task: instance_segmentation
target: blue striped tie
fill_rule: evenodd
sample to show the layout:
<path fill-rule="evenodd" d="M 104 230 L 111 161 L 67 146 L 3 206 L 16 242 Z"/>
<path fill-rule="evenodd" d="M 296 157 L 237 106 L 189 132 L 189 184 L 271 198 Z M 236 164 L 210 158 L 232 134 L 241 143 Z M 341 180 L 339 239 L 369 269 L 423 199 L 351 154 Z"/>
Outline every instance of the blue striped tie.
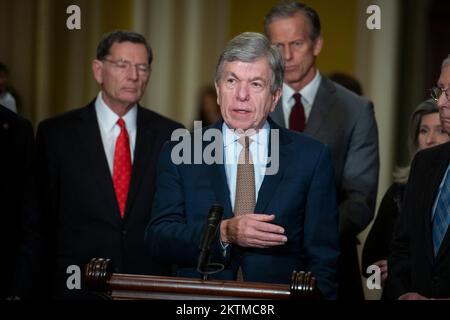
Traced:
<path fill-rule="evenodd" d="M 440 195 L 437 203 L 433 221 L 432 231 L 433 245 L 435 257 L 437 254 L 443 239 L 447 231 L 448 226 L 450 223 L 450 172 L 448 172 L 444 183 L 442 187 Z"/>

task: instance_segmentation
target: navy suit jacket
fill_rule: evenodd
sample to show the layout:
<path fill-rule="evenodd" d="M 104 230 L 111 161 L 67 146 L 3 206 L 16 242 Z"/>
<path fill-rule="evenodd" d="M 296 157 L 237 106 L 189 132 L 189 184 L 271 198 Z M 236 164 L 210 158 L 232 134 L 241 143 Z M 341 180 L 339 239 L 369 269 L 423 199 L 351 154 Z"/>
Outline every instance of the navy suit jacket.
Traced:
<path fill-rule="evenodd" d="M 224 264 L 226 269 L 210 278 L 230 280 L 236 279 L 237 269 L 241 266 L 245 281 L 276 283 L 289 283 L 292 271 L 296 270 L 310 271 L 317 279 L 319 288 L 326 298 L 336 298 L 336 273 L 339 250 L 338 245 L 338 219 L 335 187 L 330 154 L 326 146 L 316 140 L 280 127 L 269 119 L 271 129 L 279 129 L 279 169 L 276 174 L 266 175 L 260 188 L 254 213 L 271 214 L 277 215 L 273 223 L 284 227 L 288 241 L 285 245 L 266 249 L 242 248 L 233 244 L 228 247 L 225 256 L 217 234 L 212 247 L 212 260 Z M 164 146 L 161 152 L 158 170 L 157 187 L 154 200 L 151 220 L 146 231 L 146 244 L 152 257 L 162 262 L 177 264 L 177 276 L 200 277 L 196 270 L 199 248 L 209 210 L 212 204 L 217 203 L 224 207 L 224 219 L 233 218 L 225 170 L 223 164 L 174 164 L 171 158 L 171 154 L 176 142 L 172 141 Z M 211 126 L 221 131 L 223 121 L 219 121 Z"/>

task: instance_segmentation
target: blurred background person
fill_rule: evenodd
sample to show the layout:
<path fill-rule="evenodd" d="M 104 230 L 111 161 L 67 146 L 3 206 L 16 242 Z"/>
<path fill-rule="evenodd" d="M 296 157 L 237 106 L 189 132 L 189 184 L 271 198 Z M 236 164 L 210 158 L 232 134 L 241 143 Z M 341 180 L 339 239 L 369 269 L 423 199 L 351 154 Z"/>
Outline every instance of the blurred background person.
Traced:
<path fill-rule="evenodd" d="M 9 71 L 6 65 L 2 63 L 0 63 L 0 104 L 4 106 L 10 110 L 16 113 L 17 113 L 17 107 L 16 100 L 14 96 L 11 92 L 11 90 L 9 86 Z"/>
<path fill-rule="evenodd" d="M 0 249 L 2 260 L 0 264 L 0 300 L 9 297 L 18 297 L 26 299 L 31 297 L 33 285 L 33 272 L 38 263 L 35 254 L 39 254 L 36 248 L 37 224 L 38 218 L 36 214 L 33 189 L 34 141 L 34 135 L 31 123 L 0 104 L 0 192 L 1 216 Z"/>
<path fill-rule="evenodd" d="M 198 114 L 195 120 L 198 121 L 202 121 L 202 126 L 208 126 L 213 123 L 221 119 L 220 108 L 217 102 L 217 96 L 216 89 L 212 86 L 206 86 L 200 90 L 198 97 Z"/>
<path fill-rule="evenodd" d="M 377 265 L 381 270 L 381 277 L 383 286 L 388 275 L 387 258 L 389 254 L 389 247 L 393 234 L 393 230 L 401 209 L 405 190 L 409 175 L 410 167 L 408 167 L 398 168 L 393 172 L 394 181 L 383 197 L 375 220 L 366 240 L 362 254 L 362 273 L 365 277 L 372 275 L 366 273 L 367 269 L 370 265 Z M 435 100 L 429 99 L 419 104 L 410 118 L 409 139 L 408 144 L 412 159 L 418 151 L 440 144 L 450 141 L 448 134 L 442 128 L 439 116 L 439 110 Z M 382 300 L 389 296 L 389 287 L 383 289 Z"/>

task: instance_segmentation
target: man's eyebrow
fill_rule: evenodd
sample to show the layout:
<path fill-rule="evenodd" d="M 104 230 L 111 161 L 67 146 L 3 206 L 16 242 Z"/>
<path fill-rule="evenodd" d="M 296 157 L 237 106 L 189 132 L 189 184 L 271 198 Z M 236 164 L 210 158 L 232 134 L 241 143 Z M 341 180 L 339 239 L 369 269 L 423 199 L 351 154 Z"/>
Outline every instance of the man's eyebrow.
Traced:
<path fill-rule="evenodd" d="M 266 82 L 266 79 L 263 78 L 259 76 L 257 76 L 253 78 L 248 79 L 251 81 L 259 81 L 257 80 L 261 81 Z"/>
<path fill-rule="evenodd" d="M 250 81 L 259 81 L 266 82 L 266 79 L 260 76 L 256 76 L 252 78 L 247 79 Z M 230 76 L 235 78 L 239 80 L 241 80 L 235 73 L 231 71 L 227 71 L 225 74 L 225 76 Z"/>

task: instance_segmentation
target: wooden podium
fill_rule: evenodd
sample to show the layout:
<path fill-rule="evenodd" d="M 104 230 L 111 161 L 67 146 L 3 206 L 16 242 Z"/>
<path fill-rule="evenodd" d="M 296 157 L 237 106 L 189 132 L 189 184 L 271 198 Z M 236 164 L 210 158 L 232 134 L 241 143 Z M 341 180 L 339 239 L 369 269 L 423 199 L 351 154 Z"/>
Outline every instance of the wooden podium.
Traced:
<path fill-rule="evenodd" d="M 177 300 L 204 300 L 231 299 L 235 300 L 246 299 L 302 299 L 313 300 L 320 299 L 321 295 L 316 286 L 316 279 L 309 273 L 293 271 L 291 284 L 274 284 L 250 282 L 207 280 L 188 278 L 169 277 L 112 273 L 110 259 L 94 258 L 85 268 L 85 284 L 90 290 L 103 293 L 106 299 L 123 300 L 127 299 L 140 300 L 154 299 Z"/>

